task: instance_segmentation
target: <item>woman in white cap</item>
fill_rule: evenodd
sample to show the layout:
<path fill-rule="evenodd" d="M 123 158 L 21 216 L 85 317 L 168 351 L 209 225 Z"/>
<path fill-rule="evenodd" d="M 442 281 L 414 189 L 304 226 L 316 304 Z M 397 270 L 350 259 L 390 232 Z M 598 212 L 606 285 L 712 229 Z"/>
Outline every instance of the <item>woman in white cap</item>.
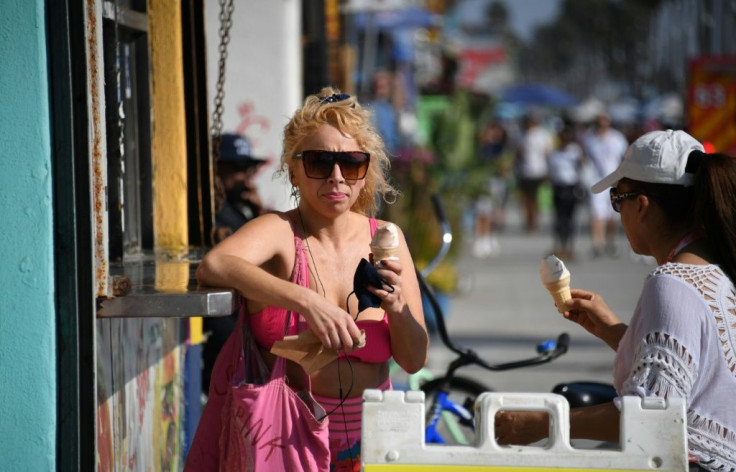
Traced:
<path fill-rule="evenodd" d="M 564 315 L 604 341 L 615 350 L 614 381 L 618 396 L 633 395 L 643 397 L 686 398 L 687 407 L 688 447 L 693 470 L 736 471 L 736 353 L 736 288 L 736 158 L 720 154 L 705 154 L 700 143 L 683 131 L 666 130 L 646 133 L 631 145 L 619 167 L 592 187 L 593 192 L 599 193 L 610 187 L 610 201 L 615 211 L 620 212 L 623 227 L 632 248 L 636 253 L 653 256 L 658 264 L 646 281 L 630 325 L 625 325 L 609 308 L 599 294 L 575 288 Z M 617 442 L 619 438 L 619 401 L 572 410 L 570 415 L 571 437 Z M 545 437 L 548 431 L 547 414 L 503 412 L 496 417 L 496 433 L 502 443 L 529 443 Z"/>

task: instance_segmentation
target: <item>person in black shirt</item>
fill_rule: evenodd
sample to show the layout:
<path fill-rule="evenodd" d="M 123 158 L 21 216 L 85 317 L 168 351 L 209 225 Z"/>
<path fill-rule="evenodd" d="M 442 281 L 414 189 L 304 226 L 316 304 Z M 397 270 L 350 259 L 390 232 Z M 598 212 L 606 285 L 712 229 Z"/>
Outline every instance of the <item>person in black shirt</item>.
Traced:
<path fill-rule="evenodd" d="M 267 160 L 253 156 L 250 141 L 244 136 L 231 133 L 221 135 L 220 155 L 217 165 L 217 175 L 221 181 L 225 196 L 222 208 L 217 213 L 215 219 L 215 241 L 218 243 L 234 232 L 247 222 L 263 213 L 264 209 L 253 180 L 258 170 Z M 205 335 L 202 354 L 203 359 L 202 382 L 201 387 L 203 395 L 208 393 L 212 369 L 218 354 L 223 345 L 236 325 L 238 310 L 226 317 L 204 317 L 203 328 Z"/>

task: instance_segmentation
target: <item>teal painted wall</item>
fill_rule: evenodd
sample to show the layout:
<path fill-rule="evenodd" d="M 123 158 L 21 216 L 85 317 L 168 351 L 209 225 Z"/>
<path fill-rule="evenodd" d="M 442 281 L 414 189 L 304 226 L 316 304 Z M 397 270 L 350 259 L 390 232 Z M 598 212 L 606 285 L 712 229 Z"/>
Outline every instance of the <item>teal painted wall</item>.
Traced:
<path fill-rule="evenodd" d="M 56 466 L 55 450 L 57 417 L 56 410 L 56 364 L 54 287 L 52 194 L 45 9 L 43 0 L 3 0 L 0 18 L 0 264 L 0 417 L 0 466 L 2 470 L 53 471 Z"/>

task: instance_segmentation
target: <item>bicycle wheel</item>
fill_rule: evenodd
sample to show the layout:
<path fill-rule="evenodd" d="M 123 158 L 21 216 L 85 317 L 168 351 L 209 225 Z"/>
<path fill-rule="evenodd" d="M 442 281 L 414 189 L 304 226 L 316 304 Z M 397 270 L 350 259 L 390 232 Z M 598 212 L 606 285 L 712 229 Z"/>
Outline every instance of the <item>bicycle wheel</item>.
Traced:
<path fill-rule="evenodd" d="M 447 444 L 475 445 L 475 434 L 472 421 L 473 410 L 476 398 L 483 392 L 491 390 L 487 387 L 476 381 L 463 377 L 453 377 L 445 387 L 450 408 L 444 407 L 440 418 L 433 431 L 429 432 L 427 440 L 431 442 L 443 442 Z M 436 399 L 437 389 L 445 383 L 444 378 L 436 378 L 421 385 L 421 389 L 425 394 L 425 407 L 427 424 L 429 427 Z M 464 415 L 451 412 L 450 409 L 459 407 L 460 410 L 466 409 L 471 416 L 463 418 Z"/>

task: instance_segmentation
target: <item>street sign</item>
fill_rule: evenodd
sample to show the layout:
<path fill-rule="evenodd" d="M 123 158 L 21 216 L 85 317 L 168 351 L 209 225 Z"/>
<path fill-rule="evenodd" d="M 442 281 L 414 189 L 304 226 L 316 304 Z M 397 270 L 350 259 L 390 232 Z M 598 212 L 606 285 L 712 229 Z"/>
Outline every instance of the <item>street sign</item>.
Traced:
<path fill-rule="evenodd" d="M 710 143 L 716 151 L 736 156 L 736 56 L 708 56 L 694 59 L 690 64 L 690 84 L 688 96 L 688 131 L 697 139 L 704 143 Z"/>

